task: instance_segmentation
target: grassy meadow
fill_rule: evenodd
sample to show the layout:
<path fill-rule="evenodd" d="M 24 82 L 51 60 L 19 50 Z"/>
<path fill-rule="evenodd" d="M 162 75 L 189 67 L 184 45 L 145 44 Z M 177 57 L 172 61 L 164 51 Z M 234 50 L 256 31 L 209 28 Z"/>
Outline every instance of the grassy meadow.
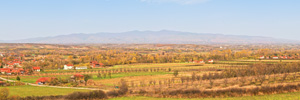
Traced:
<path fill-rule="evenodd" d="M 293 93 L 289 93 L 279 94 L 269 95 L 253 96 L 237 97 L 218 98 L 162 98 L 146 97 L 141 96 L 135 97 L 126 97 L 112 98 L 108 100 L 298 100 L 300 99 L 299 94 L 300 96 L 300 92 L 295 92 Z"/>
<path fill-rule="evenodd" d="M 4 87 L 0 87 L 0 89 L 4 88 L 8 88 L 10 91 L 10 96 L 17 95 L 22 97 L 31 96 L 42 96 L 59 95 L 64 95 L 75 92 L 75 91 L 79 91 L 84 92 L 91 91 L 89 90 L 72 89 L 58 88 L 45 87 L 41 87 L 25 85 L 23 86 L 14 86 Z"/>

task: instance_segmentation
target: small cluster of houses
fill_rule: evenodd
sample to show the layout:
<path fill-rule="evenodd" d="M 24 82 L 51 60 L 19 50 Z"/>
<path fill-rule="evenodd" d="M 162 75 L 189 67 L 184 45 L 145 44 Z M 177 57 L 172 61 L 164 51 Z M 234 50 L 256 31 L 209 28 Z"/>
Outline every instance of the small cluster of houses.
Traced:
<path fill-rule="evenodd" d="M 294 59 L 294 57 L 284 56 L 271 56 L 273 57 L 269 56 L 260 56 L 259 59 Z"/>
<path fill-rule="evenodd" d="M 88 69 L 88 67 L 86 66 L 75 66 L 72 64 L 68 64 L 64 65 L 64 70 L 70 70 L 74 69 L 78 70 L 83 69 Z M 103 63 L 99 63 L 96 61 L 91 61 L 90 64 L 91 68 L 101 68 L 105 65 Z"/>
<path fill-rule="evenodd" d="M 7 68 L 19 67 L 23 67 L 20 65 L 25 61 L 21 61 L 20 59 L 14 59 L 13 61 L 9 61 L 2 67 Z M 6 62 L 5 59 L 4 57 L 2 61 L 5 62 Z"/>
<path fill-rule="evenodd" d="M 193 60 L 195 61 L 191 60 L 188 62 L 192 63 L 205 64 L 205 61 L 203 60 Z M 215 62 L 214 61 L 213 59 L 210 59 L 206 62 L 211 63 Z"/>
<path fill-rule="evenodd" d="M 14 74 L 23 74 L 29 72 L 29 70 L 25 70 L 22 68 L 0 68 L 0 70 L 1 74 L 5 74 L 9 75 Z M 40 67 L 32 67 L 32 70 L 38 72 L 40 72 Z"/>
<path fill-rule="evenodd" d="M 35 83 L 40 85 L 48 83 L 52 80 L 57 79 L 56 77 L 42 77 L 38 79 L 37 80 Z M 71 76 L 70 80 L 71 78 L 71 80 L 68 81 L 76 81 L 77 80 L 81 82 L 84 81 L 84 75 L 78 74 L 79 73 L 76 74 Z"/>

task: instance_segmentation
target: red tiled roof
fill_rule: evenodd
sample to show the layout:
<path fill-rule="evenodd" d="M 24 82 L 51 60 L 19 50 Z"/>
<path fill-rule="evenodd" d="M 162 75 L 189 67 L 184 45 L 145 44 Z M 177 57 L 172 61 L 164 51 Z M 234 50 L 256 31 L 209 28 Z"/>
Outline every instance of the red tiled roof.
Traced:
<path fill-rule="evenodd" d="M 73 64 L 67 64 L 67 66 L 73 66 Z"/>
<path fill-rule="evenodd" d="M 40 82 L 48 82 L 52 79 L 55 79 L 55 77 L 42 77 L 38 79 L 37 78 L 36 84 Z"/>
<path fill-rule="evenodd" d="M 3 72 L 10 72 L 11 69 L 9 68 L 1 68 L 0 71 Z"/>
<path fill-rule="evenodd" d="M 75 77 L 84 77 L 84 75 L 78 74 L 78 73 L 73 76 Z"/>
<path fill-rule="evenodd" d="M 40 69 L 40 67 L 33 67 L 34 70 L 36 70 Z"/>
<path fill-rule="evenodd" d="M 98 64 L 98 62 L 96 61 L 91 61 L 92 64 Z"/>
<path fill-rule="evenodd" d="M 19 73 L 21 71 L 17 70 L 13 70 L 10 72 L 15 73 Z"/>

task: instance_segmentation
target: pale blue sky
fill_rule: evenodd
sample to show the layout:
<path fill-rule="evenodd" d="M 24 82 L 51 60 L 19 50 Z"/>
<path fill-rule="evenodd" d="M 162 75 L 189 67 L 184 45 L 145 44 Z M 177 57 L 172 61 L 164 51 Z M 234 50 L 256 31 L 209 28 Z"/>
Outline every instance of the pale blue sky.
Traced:
<path fill-rule="evenodd" d="M 192 32 L 203 33 L 216 33 L 234 35 L 242 35 L 263 36 L 300 40 L 300 0 L 0 0 L 0 40 L 8 40 L 29 38 L 61 35 L 75 33 L 86 33 L 109 32 L 120 32 L 136 30 L 172 30 Z"/>

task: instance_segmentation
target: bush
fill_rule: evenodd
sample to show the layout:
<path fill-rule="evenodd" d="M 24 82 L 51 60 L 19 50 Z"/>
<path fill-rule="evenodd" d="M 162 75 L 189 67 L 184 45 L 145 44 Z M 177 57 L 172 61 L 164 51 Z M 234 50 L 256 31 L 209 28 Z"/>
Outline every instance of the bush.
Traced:
<path fill-rule="evenodd" d="M 18 76 L 17 75 L 16 80 L 20 81 L 20 77 Z"/>
<path fill-rule="evenodd" d="M 127 93 L 128 91 L 128 86 L 125 80 L 122 79 L 120 83 L 121 83 L 120 88 L 121 89 L 117 92 L 121 95 L 123 95 Z"/>
<path fill-rule="evenodd" d="M 173 74 L 176 78 L 177 77 L 179 73 L 178 70 L 175 70 Z"/>
<path fill-rule="evenodd" d="M 106 99 L 107 97 L 106 93 L 100 90 L 96 91 L 86 92 L 75 92 L 65 96 L 64 95 L 64 99 L 75 100 L 90 99 Z"/>
<path fill-rule="evenodd" d="M 4 88 L 0 90 L 0 100 L 7 100 L 8 98 L 9 93 L 9 89 L 8 88 Z"/>

